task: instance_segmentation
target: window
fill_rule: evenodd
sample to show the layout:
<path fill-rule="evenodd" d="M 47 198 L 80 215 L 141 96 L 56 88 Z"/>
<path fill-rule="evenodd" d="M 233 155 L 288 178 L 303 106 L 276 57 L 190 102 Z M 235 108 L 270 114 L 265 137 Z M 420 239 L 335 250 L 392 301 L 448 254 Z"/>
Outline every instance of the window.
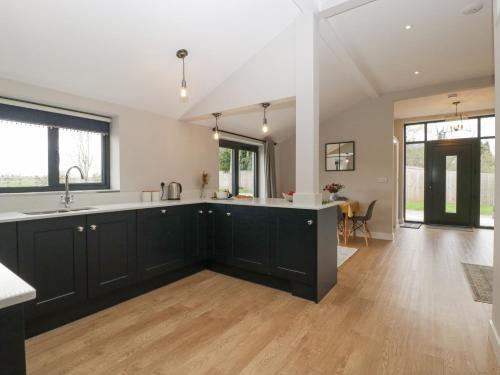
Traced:
<path fill-rule="evenodd" d="M 495 204 L 494 200 L 495 180 L 495 116 L 489 117 L 481 117 L 480 120 L 480 181 L 480 215 L 479 224 L 483 227 L 494 227 L 494 218 Z"/>
<path fill-rule="evenodd" d="M 235 195 L 254 197 L 258 197 L 258 147 L 251 145 L 224 140 L 220 140 L 219 145 L 219 190 L 226 190 Z"/>
<path fill-rule="evenodd" d="M 27 103 L 22 103 L 0 98 L 0 192 L 58 191 L 64 189 L 65 175 L 68 168 L 75 165 L 81 168 L 85 176 L 84 181 L 76 171 L 70 175 L 70 183 L 74 189 L 82 190 L 89 189 L 104 189 L 109 188 L 109 119 L 95 116 Z"/>
<path fill-rule="evenodd" d="M 473 118 L 469 119 L 465 119 L 462 121 L 451 121 L 431 122 L 427 124 L 427 140 L 445 140 L 450 139 L 473 138 L 478 136 L 478 118 Z"/>

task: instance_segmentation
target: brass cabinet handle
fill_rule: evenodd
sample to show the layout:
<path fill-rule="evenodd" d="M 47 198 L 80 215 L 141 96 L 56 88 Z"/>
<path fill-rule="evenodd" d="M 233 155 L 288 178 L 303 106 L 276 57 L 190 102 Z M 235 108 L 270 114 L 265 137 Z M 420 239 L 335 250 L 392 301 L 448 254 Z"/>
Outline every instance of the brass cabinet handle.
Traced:
<path fill-rule="evenodd" d="M 79 232 L 84 232 L 85 228 L 83 226 L 79 226 L 75 229 Z"/>
<path fill-rule="evenodd" d="M 200 215 L 204 214 L 204 211 L 203 210 L 199 210 L 198 212 Z"/>
<path fill-rule="evenodd" d="M 208 214 L 212 214 L 213 212 L 214 211 L 210 210 L 209 209 Z"/>
<path fill-rule="evenodd" d="M 97 225 L 93 224 L 91 225 L 90 226 L 90 230 L 95 231 L 97 229 Z"/>
<path fill-rule="evenodd" d="M 231 216 L 231 212 L 227 212 L 226 215 L 226 216 L 230 217 Z"/>
<path fill-rule="evenodd" d="M 314 221 L 312 220 L 308 220 L 306 221 L 307 225 L 312 226 L 314 223 Z"/>
<path fill-rule="evenodd" d="M 161 211 L 161 214 L 166 214 L 166 209 L 161 209 L 160 213 Z"/>

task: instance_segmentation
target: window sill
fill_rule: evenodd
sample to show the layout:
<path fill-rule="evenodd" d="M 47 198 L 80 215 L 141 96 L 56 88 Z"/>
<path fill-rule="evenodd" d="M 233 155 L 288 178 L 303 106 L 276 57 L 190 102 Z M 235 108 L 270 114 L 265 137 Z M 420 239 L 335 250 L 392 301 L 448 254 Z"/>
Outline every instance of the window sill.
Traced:
<path fill-rule="evenodd" d="M 65 193 L 64 189 L 59 191 L 49 191 L 27 192 L 20 192 L 4 193 L 0 193 L 0 197 L 23 196 L 46 195 L 60 195 Z M 70 194 L 81 194 L 102 193 L 119 193 L 121 190 L 105 189 L 100 190 L 70 190 Z"/>

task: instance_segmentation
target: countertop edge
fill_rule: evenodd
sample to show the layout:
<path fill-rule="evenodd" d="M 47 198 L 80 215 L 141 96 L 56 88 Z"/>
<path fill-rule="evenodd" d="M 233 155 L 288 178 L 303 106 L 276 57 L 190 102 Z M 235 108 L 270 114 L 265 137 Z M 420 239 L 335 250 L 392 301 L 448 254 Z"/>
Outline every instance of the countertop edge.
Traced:
<path fill-rule="evenodd" d="M 2 286 L 2 290 L 0 290 L 0 309 L 6 308 L 32 300 L 36 298 L 36 290 L 0 262 L 0 279 Z"/>

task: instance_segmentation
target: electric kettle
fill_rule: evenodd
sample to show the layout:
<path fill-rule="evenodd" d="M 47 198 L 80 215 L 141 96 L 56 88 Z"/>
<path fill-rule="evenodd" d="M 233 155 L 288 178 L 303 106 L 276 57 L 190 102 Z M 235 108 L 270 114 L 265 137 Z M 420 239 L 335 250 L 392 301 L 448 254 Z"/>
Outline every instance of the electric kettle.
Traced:
<path fill-rule="evenodd" d="M 168 200 L 179 200 L 182 192 L 182 186 L 180 183 L 176 182 L 171 182 L 168 186 L 168 190 L 167 194 Z"/>

